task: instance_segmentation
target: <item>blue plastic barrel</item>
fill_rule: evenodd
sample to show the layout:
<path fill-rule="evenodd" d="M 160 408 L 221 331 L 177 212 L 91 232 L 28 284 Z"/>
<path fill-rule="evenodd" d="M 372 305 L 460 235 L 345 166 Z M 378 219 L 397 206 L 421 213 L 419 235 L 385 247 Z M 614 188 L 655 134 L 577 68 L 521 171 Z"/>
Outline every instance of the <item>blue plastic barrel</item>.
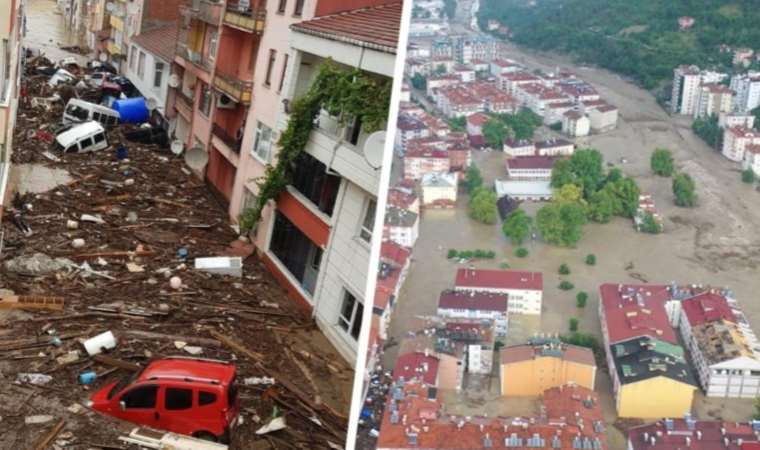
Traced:
<path fill-rule="evenodd" d="M 87 385 L 93 383 L 97 377 L 97 374 L 93 371 L 86 371 L 88 372 L 81 373 L 79 376 L 79 380 L 80 384 Z"/>
<path fill-rule="evenodd" d="M 144 97 L 135 97 L 133 98 L 121 99 L 113 101 L 111 108 L 119 113 L 121 123 L 141 123 L 146 122 L 149 118 L 149 111 Z"/>

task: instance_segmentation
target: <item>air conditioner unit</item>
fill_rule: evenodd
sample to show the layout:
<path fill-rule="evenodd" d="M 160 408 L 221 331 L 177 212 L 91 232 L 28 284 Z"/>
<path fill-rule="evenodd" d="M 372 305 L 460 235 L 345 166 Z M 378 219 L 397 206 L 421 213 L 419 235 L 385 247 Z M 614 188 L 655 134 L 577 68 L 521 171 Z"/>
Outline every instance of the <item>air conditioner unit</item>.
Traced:
<path fill-rule="evenodd" d="M 233 109 L 237 106 L 235 100 L 224 94 L 222 94 L 217 97 L 216 105 L 218 109 Z"/>

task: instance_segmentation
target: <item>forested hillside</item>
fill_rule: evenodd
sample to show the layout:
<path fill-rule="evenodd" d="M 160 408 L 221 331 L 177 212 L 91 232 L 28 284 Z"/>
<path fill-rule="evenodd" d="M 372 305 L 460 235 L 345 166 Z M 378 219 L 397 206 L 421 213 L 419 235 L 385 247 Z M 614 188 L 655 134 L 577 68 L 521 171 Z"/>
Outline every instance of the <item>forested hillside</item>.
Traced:
<path fill-rule="evenodd" d="M 696 64 L 706 67 L 714 66 L 724 68 L 730 67 L 733 54 L 719 51 L 722 43 L 732 47 L 748 47 L 760 51 L 760 1 L 755 0 L 481 0 L 479 19 L 482 24 L 489 19 L 495 19 L 508 26 L 513 34 L 512 41 L 531 48 L 568 53 L 579 61 L 598 65 L 631 77 L 647 88 L 653 88 L 661 81 L 672 78 L 672 69 L 679 64 Z M 678 19 L 681 15 L 695 18 L 695 24 L 689 30 L 679 31 Z"/>

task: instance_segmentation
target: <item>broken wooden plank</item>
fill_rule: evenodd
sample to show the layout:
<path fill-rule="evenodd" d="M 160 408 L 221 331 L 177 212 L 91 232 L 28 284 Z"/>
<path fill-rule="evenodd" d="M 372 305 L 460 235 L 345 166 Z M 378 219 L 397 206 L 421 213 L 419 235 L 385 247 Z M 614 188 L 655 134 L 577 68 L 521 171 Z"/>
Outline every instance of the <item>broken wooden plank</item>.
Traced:
<path fill-rule="evenodd" d="M 210 334 L 219 341 L 237 353 L 247 356 L 255 361 L 260 362 L 263 360 L 264 356 L 260 353 L 249 350 L 241 344 L 233 339 L 214 330 L 210 330 Z"/>
<path fill-rule="evenodd" d="M 136 330 L 126 330 L 118 332 L 118 335 L 123 338 L 128 338 L 152 340 L 181 341 L 194 345 L 220 347 L 221 345 L 220 341 L 215 339 L 205 338 L 193 336 L 172 335 Z"/>
<path fill-rule="evenodd" d="M 62 418 L 51 430 L 48 434 L 43 437 L 41 441 L 33 448 L 36 450 L 45 450 L 53 441 L 61 431 L 66 423 Z"/>
<path fill-rule="evenodd" d="M 125 258 L 137 256 L 143 257 L 146 256 L 153 256 L 157 253 L 152 250 L 134 250 L 132 251 L 123 251 L 101 252 L 79 254 L 71 256 L 71 258 L 76 259 L 99 258 L 97 257 L 110 258 Z"/>
<path fill-rule="evenodd" d="M 39 296 L 23 295 L 17 296 L 13 295 L 11 296 L 5 296 L 0 298 L 0 309 L 12 309 L 35 310 L 41 310 L 60 311 L 64 309 L 64 300 L 62 297 L 46 296 Z"/>
<path fill-rule="evenodd" d="M 92 357 L 92 359 L 99 363 L 112 366 L 118 368 L 120 368 L 135 372 L 142 370 L 142 368 L 140 365 L 108 356 L 103 354 L 97 354 Z"/>

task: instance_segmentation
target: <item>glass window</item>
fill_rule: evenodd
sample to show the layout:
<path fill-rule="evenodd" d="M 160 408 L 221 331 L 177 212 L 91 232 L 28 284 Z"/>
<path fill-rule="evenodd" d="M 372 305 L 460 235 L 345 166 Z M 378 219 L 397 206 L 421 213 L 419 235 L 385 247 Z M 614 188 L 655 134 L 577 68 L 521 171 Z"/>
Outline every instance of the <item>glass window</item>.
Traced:
<path fill-rule="evenodd" d="M 284 58 L 280 80 L 278 88 L 278 92 L 282 91 L 284 84 L 285 79 L 289 60 L 289 54 L 285 53 Z"/>
<path fill-rule="evenodd" d="M 357 300 L 355 296 L 349 292 L 345 290 L 344 295 L 343 303 L 338 321 L 338 325 L 345 331 L 351 335 L 354 339 L 358 339 L 361 329 L 361 325 L 363 313 L 363 304 Z"/>
<path fill-rule="evenodd" d="M 143 79 L 145 70 L 145 64 L 146 54 L 140 50 L 138 60 L 137 75 L 142 79 Z"/>
<path fill-rule="evenodd" d="M 303 10 L 305 1 L 303 0 L 296 0 L 295 5 L 294 11 L 294 15 L 299 16 L 303 15 Z"/>
<path fill-rule="evenodd" d="M 80 145 L 83 150 L 93 145 L 93 139 L 90 137 L 89 137 L 82 140 Z"/>
<path fill-rule="evenodd" d="M 211 92 L 208 85 L 204 83 L 201 88 L 200 106 L 200 110 L 204 116 L 210 116 L 211 98 Z"/>
<path fill-rule="evenodd" d="M 160 87 L 162 83 L 163 75 L 165 67 L 164 63 L 162 62 L 156 62 L 155 64 L 154 83 L 154 87 Z"/>
<path fill-rule="evenodd" d="M 236 377 L 233 377 L 233 378 L 230 383 L 228 391 L 228 403 L 227 407 L 231 407 L 235 405 L 237 402 L 237 390 Z"/>
<path fill-rule="evenodd" d="M 265 80 L 264 82 L 266 86 L 271 86 L 271 79 L 272 73 L 276 58 L 276 50 L 270 48 L 268 62 Z"/>
<path fill-rule="evenodd" d="M 287 1 L 288 0 L 279 0 L 279 2 L 277 10 L 278 13 L 284 13 L 286 9 Z"/>
<path fill-rule="evenodd" d="M 370 199 L 365 210 L 364 219 L 362 223 L 360 233 L 360 237 L 365 241 L 369 243 L 371 240 L 374 226 L 376 211 L 376 202 L 374 199 Z"/>
<path fill-rule="evenodd" d="M 158 389 L 158 385 L 151 385 L 147 386 L 138 387 L 129 391 L 122 396 L 120 400 L 124 402 L 127 409 L 138 409 L 155 408 Z"/>
<path fill-rule="evenodd" d="M 209 405 L 215 403 L 217 397 L 215 393 L 203 391 L 199 391 L 199 398 L 198 405 L 201 406 Z"/>
<path fill-rule="evenodd" d="M 253 153 L 262 161 L 267 164 L 271 163 L 271 158 L 272 132 L 271 128 L 260 122 L 258 122 L 256 132 Z"/>
<path fill-rule="evenodd" d="M 173 388 L 166 388 L 165 395 L 165 408 L 168 410 L 180 410 L 192 408 L 192 398 L 193 392 L 191 389 Z"/>
<path fill-rule="evenodd" d="M 130 47 L 129 60 L 129 64 L 130 70 L 134 71 L 135 69 L 135 59 L 136 49 L 135 45 Z"/>
<path fill-rule="evenodd" d="M 357 117 L 353 120 L 352 120 L 346 130 L 346 134 L 345 138 L 353 145 L 357 145 L 360 137 L 362 125 L 362 121 L 361 117 Z"/>
<path fill-rule="evenodd" d="M 296 165 L 291 178 L 291 185 L 307 198 L 322 212 L 331 217 L 333 212 L 341 182 L 341 177 L 327 172 L 327 168 L 322 162 L 315 158 L 307 152 L 303 152 L 297 156 Z"/>
<path fill-rule="evenodd" d="M 94 142 L 97 143 L 103 142 L 105 140 L 105 136 L 103 133 L 99 133 L 95 135 L 94 136 Z"/>

